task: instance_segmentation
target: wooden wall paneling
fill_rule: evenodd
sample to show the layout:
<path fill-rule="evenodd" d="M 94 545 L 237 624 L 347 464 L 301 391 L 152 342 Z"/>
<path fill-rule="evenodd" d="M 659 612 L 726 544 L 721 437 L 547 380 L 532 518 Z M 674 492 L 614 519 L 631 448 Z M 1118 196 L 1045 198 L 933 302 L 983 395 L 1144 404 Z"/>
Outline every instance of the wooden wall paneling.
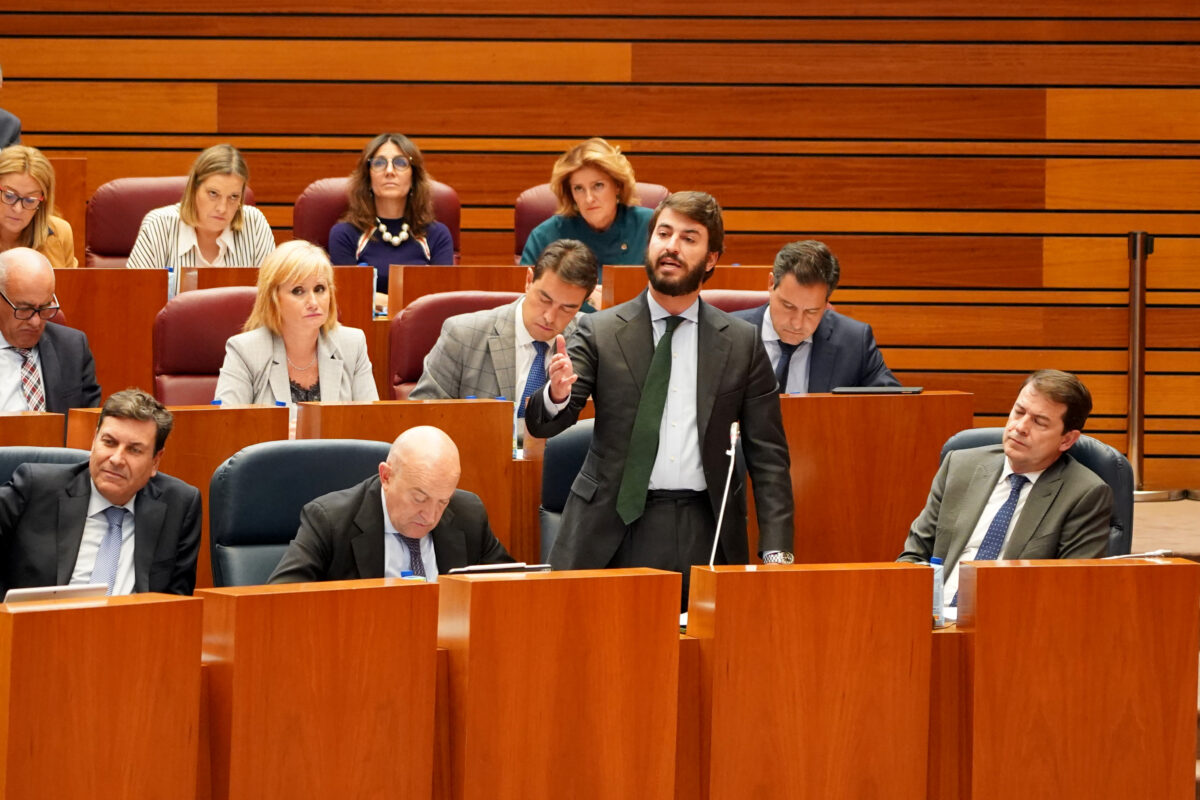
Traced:
<path fill-rule="evenodd" d="M 1196 269 L 1200 261 L 1200 238 L 1178 238 L 1156 235 L 1154 245 L 1154 252 L 1148 260 L 1147 281 L 1148 289 L 1200 289 L 1200 269 Z"/>
<path fill-rule="evenodd" d="M 86 244 L 86 206 L 89 193 L 86 188 L 87 184 L 87 158 L 65 158 L 55 157 L 50 159 L 54 171 L 55 195 L 55 208 L 53 212 L 68 222 L 72 230 L 75 257 L 81 267 L 84 263 Z"/>
<path fill-rule="evenodd" d="M 1080 307 L 1014 307 L 977 305 L 937 306 L 922 310 L 909 307 L 838 304 L 838 309 L 850 316 L 872 324 L 878 341 L 889 344 L 981 346 L 986 347 L 1010 343 L 1014 331 L 1019 331 L 1022 346 L 1049 348 L 1086 347 L 1120 348 L 1127 345 L 1127 309 L 1119 307 L 1106 308 Z"/>
<path fill-rule="evenodd" d="M 1127 369 L 1129 361 L 1127 351 L 1123 349 L 1096 350 L 1092 349 L 1045 348 L 1035 349 L 988 347 L 984 348 L 884 346 L 882 350 L 886 362 L 892 370 L 911 371 L 919 370 L 940 371 L 970 371 L 985 363 L 989 369 L 1002 371 L 1031 372 L 1046 364 L 1053 364 L 1057 368 L 1072 372 L 1121 372 Z"/>
<path fill-rule="evenodd" d="M 1147 346 L 1155 348 L 1200 348 L 1200 307 L 1148 307 L 1147 312 Z"/>
<path fill-rule="evenodd" d="M 7 50 L 9 42 L 4 40 L 8 77 L 3 90 L 4 106 L 22 118 L 23 135 L 30 137 L 29 144 L 38 145 L 38 135 L 45 131 L 146 132 L 217 132 L 217 86 L 211 83 L 173 83 L 100 81 L 92 82 L 90 69 L 84 68 L 72 76 L 75 81 L 13 80 L 14 61 Z"/>
<path fill-rule="evenodd" d="M 1047 237 L 1042 239 L 1043 259 L 1042 285 L 1049 287 L 1063 287 L 1128 288 L 1129 282 L 1128 246 L 1126 236 L 1114 236 L 1104 237 Z"/>
<path fill-rule="evenodd" d="M 1046 197 L 1045 207 L 1057 209 L 1138 209 L 1170 211 L 1200 207 L 1200 161 L 1174 160 L 1086 159 L 1050 159 L 1045 164 Z"/>
<path fill-rule="evenodd" d="M 1200 125 L 1200 90 L 1193 88 L 1098 88 L 1055 88 L 1046 90 L 1046 137 L 1050 139 L 1169 140 L 1194 140 Z"/>
<path fill-rule="evenodd" d="M 1022 370 L 1012 373 L 966 372 L 941 373 L 898 371 L 896 375 L 903 385 L 919 385 L 928 390 L 956 390 L 975 394 L 975 414 L 1007 415 L 1029 371 Z M 1127 409 L 1127 377 L 1122 374 L 1085 374 L 1078 375 L 1092 394 L 1095 413 L 1123 416 Z M 1037 366 L 1054 367 L 1052 363 Z M 1148 400 L 1152 393 L 1147 389 Z"/>

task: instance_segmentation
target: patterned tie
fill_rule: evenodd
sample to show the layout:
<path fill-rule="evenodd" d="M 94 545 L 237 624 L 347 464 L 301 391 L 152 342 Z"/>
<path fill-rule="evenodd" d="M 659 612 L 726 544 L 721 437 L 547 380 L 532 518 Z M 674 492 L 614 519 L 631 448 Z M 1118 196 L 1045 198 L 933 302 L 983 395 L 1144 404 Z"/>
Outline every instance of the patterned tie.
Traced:
<path fill-rule="evenodd" d="M 401 534 L 397 534 L 401 540 L 407 547 L 410 557 L 410 566 L 411 570 L 415 576 L 423 578 L 427 577 L 420 550 L 420 540 L 417 538 L 411 538 Z"/>
<path fill-rule="evenodd" d="M 544 387 L 546 380 L 545 359 L 549 344 L 542 341 L 534 341 L 533 343 L 536 353 L 530 368 L 518 408 L 517 417 L 522 420 L 525 416 L 527 403 L 530 397 Z"/>
<path fill-rule="evenodd" d="M 15 347 L 9 347 L 23 358 L 20 371 L 21 387 L 22 394 L 30 410 L 37 411 L 45 411 L 45 400 L 40 372 L 38 367 L 32 355 L 32 349 Z"/>
<path fill-rule="evenodd" d="M 1022 487 L 1029 480 L 1023 475 L 1012 473 L 1008 478 L 1011 486 L 1010 493 L 1007 499 L 997 512 L 990 523 L 983 540 L 973 560 L 980 561 L 995 560 L 999 555 L 1014 514 Z M 957 606 L 958 594 L 957 592 L 949 605 Z"/>
<path fill-rule="evenodd" d="M 112 596 L 117 575 L 122 539 L 122 525 L 126 509 L 118 506 L 110 506 L 103 511 L 108 521 L 108 529 L 103 538 L 97 553 L 91 578 L 91 583 L 106 583 L 108 587 L 106 594 Z"/>
<path fill-rule="evenodd" d="M 634 422 L 624 470 L 617 498 L 616 510 L 625 524 L 629 525 L 643 514 L 650 476 L 657 454 L 661 421 L 666 399 L 671 370 L 671 345 L 674 331 L 685 318 L 677 316 L 666 317 L 666 330 L 657 345 L 643 387 Z"/>
<path fill-rule="evenodd" d="M 789 376 L 790 362 L 792 357 L 795 352 L 804 342 L 793 344 L 789 344 L 779 339 L 780 353 L 780 359 L 776 369 L 776 375 L 779 386 L 779 393 L 783 394 L 787 392 L 787 385 Z"/>

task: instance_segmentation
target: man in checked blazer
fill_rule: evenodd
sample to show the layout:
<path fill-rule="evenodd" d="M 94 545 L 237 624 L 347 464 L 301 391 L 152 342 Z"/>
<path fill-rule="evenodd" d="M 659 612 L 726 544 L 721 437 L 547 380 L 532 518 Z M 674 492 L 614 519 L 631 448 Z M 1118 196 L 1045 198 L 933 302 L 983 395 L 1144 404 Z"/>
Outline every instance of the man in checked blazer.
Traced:
<path fill-rule="evenodd" d="M 944 600 L 950 605 L 959 590 L 959 562 L 988 557 L 985 542 L 994 526 L 998 540 L 994 549 L 1003 559 L 1098 558 L 1106 554 L 1113 497 L 1109 485 L 1065 452 L 1077 441 L 1092 406 L 1091 394 L 1075 375 L 1055 370 L 1038 370 L 1027 378 L 1011 410 L 1003 435 L 1002 444 L 949 452 L 935 477 L 926 506 L 912 526 L 899 560 L 925 564 L 931 557 L 942 557 L 945 565 Z"/>
<path fill-rule="evenodd" d="M 564 239 L 550 243 L 527 273 L 524 297 L 501 307 L 451 317 L 444 322 L 439 338 L 425 360 L 423 374 L 411 394 L 411 399 L 489 398 L 504 397 L 517 402 L 517 420 L 524 420 L 524 400 L 541 385 L 527 387 L 529 375 L 540 350 L 543 367 L 553 354 L 553 342 L 560 333 L 569 336 L 574 331 L 581 307 L 598 282 L 598 263 L 589 248 L 578 240 Z M 544 383 L 544 367 L 534 377 Z"/>

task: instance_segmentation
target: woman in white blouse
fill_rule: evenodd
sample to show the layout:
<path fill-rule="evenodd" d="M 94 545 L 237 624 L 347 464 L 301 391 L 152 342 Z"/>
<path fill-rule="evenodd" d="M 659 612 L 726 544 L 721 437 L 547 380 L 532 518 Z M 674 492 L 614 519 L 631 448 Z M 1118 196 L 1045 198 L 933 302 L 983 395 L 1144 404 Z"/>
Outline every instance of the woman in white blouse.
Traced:
<path fill-rule="evenodd" d="M 221 143 L 202 152 L 193 165 L 180 203 L 152 210 L 145 217 L 127 262 L 128 268 L 160 268 L 186 266 L 258 266 L 276 245 L 269 223 L 260 210 L 243 204 L 248 169 L 240 153 L 231 145 Z"/>

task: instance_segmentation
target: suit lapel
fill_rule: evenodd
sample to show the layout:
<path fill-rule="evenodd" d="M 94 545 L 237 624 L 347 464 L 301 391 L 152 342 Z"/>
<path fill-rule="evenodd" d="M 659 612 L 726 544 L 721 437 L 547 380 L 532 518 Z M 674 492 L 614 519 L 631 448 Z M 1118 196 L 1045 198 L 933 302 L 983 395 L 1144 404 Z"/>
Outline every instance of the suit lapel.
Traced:
<path fill-rule="evenodd" d="M 617 329 L 615 337 L 636 390 L 636 397 L 632 398 L 632 409 L 636 408 L 653 357 L 654 347 L 653 331 L 645 290 L 638 298 L 617 311 L 617 316 L 624 324 Z"/>
<path fill-rule="evenodd" d="M 1020 558 L 1024 550 L 1062 487 L 1063 458 L 1061 458 L 1045 471 L 1030 490 L 1002 553 L 1002 558 Z"/>
<path fill-rule="evenodd" d="M 269 367 L 268 379 L 274 397 L 290 401 L 291 395 L 287 364 L 285 344 L 281 336 L 272 336 L 272 363 Z"/>
<path fill-rule="evenodd" d="M 158 541 L 165 522 L 167 506 L 159 497 L 157 487 L 151 482 L 139 492 L 135 505 L 134 522 L 134 565 L 135 577 L 134 592 L 149 592 L 149 574 Z"/>
<path fill-rule="evenodd" d="M 500 308 L 501 313 L 495 319 L 492 333 L 487 340 L 487 346 L 495 373 L 500 393 L 513 401 L 519 401 L 516 395 L 516 365 L 515 350 L 516 346 L 515 327 L 515 304 L 510 304 Z"/>
<path fill-rule="evenodd" d="M 837 361 L 838 347 L 831 342 L 832 331 L 828 311 L 813 334 L 812 351 L 810 358 L 808 385 L 806 389 L 810 392 L 828 392 L 832 387 L 834 367 Z"/>
<path fill-rule="evenodd" d="M 698 351 L 696 409 L 699 441 L 702 449 L 706 431 L 721 381 L 721 377 L 725 372 L 732 345 L 725 331 L 729 324 L 728 320 L 713 313 L 710 307 L 701 300 L 699 310 L 697 347 Z"/>
<path fill-rule="evenodd" d="M 380 481 L 376 477 L 366 491 L 367 501 L 362 504 L 354 518 L 354 524 L 357 529 L 350 541 L 359 578 L 379 578 L 385 575 L 385 551 L 383 525 L 383 512 L 380 497 Z"/>
<path fill-rule="evenodd" d="M 448 508 L 437 526 L 431 532 L 439 573 L 444 573 L 453 568 L 469 566 L 465 533 L 459 528 L 453 524 L 454 515 L 452 510 Z"/>
<path fill-rule="evenodd" d="M 343 400 L 341 389 L 341 379 L 345 372 L 342 355 L 334 343 L 329 339 L 325 333 L 321 333 L 318 338 L 317 347 L 318 379 L 320 384 L 322 400 L 333 401 Z"/>
<path fill-rule="evenodd" d="M 56 538 L 56 585 L 64 585 L 70 582 L 77 558 L 86 521 L 91 489 L 89 470 L 85 467 L 74 480 L 59 493 L 58 518 L 55 522 Z"/>
<path fill-rule="evenodd" d="M 953 569 L 967 544 L 981 515 L 1003 467 L 1003 455 L 998 459 L 986 459 L 981 463 L 977 464 L 954 518 L 947 522 L 948 529 L 955 531 L 954 537 L 947 552 L 946 564 L 948 569 Z"/>
<path fill-rule="evenodd" d="M 60 390 L 59 379 L 61 375 L 61 365 L 56 349 L 50 336 L 45 335 L 52 323 L 47 323 L 47 327 L 43 332 L 38 344 L 38 353 L 41 363 L 40 369 L 47 411 L 63 413 L 68 409 L 58 407 L 58 402 Z"/>

